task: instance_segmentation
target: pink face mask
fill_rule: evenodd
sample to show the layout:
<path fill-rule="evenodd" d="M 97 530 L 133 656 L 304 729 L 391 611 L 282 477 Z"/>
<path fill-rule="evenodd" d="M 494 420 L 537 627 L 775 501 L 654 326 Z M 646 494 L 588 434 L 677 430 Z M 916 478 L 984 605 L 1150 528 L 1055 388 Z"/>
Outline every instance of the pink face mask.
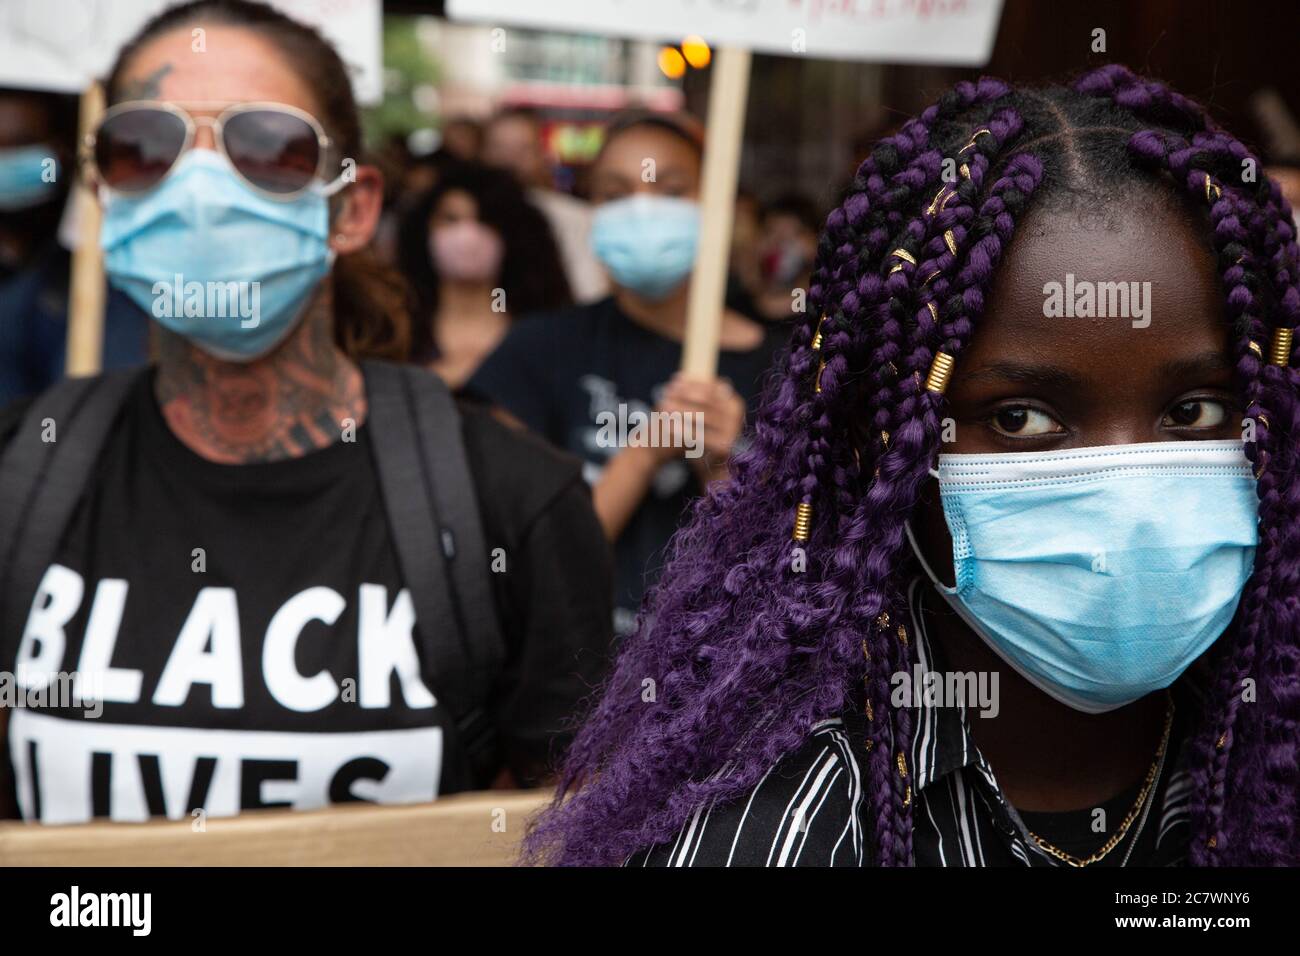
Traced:
<path fill-rule="evenodd" d="M 468 282 L 490 282 L 497 278 L 504 250 L 502 238 L 492 228 L 478 221 L 463 220 L 450 224 L 437 226 L 430 233 L 429 252 L 439 276 L 453 281 Z"/>

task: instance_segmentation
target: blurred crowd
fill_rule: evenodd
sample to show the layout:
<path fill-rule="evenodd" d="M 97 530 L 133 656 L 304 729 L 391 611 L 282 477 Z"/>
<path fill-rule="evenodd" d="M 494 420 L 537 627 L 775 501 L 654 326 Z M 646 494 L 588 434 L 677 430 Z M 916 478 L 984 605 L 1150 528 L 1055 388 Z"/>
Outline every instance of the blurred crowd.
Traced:
<path fill-rule="evenodd" d="M 698 198 L 704 142 L 702 124 L 690 115 L 630 110 L 611 118 L 593 161 L 578 168 L 560 165 L 546 148 L 545 117 L 534 108 L 508 105 L 482 120 L 461 116 L 444 119 L 435 150 L 417 155 L 401 140 L 379 145 L 374 158 L 386 175 L 384 210 L 373 251 L 403 278 L 414 323 L 409 360 L 433 369 L 462 397 L 487 403 L 583 460 L 598 516 L 616 551 L 615 629 L 625 633 L 684 507 L 710 479 L 722 476 L 790 321 L 804 306 L 822 211 L 798 193 L 759 194 L 742 188 L 736 199 L 718 380 L 690 381 L 677 374 L 699 227 Z M 75 243 L 76 101 L 70 96 L 5 89 L 0 92 L 0 404 L 39 392 L 63 376 L 68 323 L 71 248 Z M 623 447 L 599 440 L 601 416 L 620 410 L 703 412 L 703 454 L 685 459 L 671 449 Z M 149 316 L 123 293 L 107 285 L 103 362 L 106 370 L 146 363 L 150 356 Z"/>

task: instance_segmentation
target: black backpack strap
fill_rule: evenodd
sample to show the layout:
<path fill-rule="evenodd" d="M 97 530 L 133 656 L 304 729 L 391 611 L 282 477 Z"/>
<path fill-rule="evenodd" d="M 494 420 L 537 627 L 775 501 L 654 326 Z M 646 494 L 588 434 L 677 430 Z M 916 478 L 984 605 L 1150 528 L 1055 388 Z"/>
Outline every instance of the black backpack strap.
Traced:
<path fill-rule="evenodd" d="M 490 584 L 486 545 L 472 479 L 461 434 L 460 417 L 449 392 L 437 376 L 421 368 L 374 361 L 362 361 L 368 400 L 368 423 L 389 524 L 398 558 L 417 616 L 427 682 L 452 715 L 475 774 L 486 773 L 494 759 L 495 729 L 485 705 L 506 652 Z"/>
<path fill-rule="evenodd" d="M 0 629 L 0 664 L 12 668 L 34 596 L 90 479 L 92 471 L 125 398 L 136 379 L 148 369 L 118 370 L 93 377 L 69 378 L 58 383 L 34 399 L 0 460 Z"/>

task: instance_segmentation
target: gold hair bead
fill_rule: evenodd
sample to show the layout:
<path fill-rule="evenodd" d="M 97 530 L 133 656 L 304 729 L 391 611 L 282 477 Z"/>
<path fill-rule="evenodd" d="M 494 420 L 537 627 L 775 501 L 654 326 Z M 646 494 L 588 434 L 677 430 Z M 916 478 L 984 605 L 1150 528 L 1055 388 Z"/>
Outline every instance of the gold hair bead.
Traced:
<path fill-rule="evenodd" d="M 904 625 L 898 625 L 898 635 L 901 641 L 905 645 L 907 645 L 908 641 L 907 631 Z"/>
<path fill-rule="evenodd" d="M 927 390 L 941 394 L 945 391 L 955 362 L 953 356 L 941 351 L 935 354 L 925 385 Z"/>
<path fill-rule="evenodd" d="M 908 776 L 908 775 L 904 753 L 900 750 L 897 754 L 897 765 L 900 776 L 905 780 Z"/>
<path fill-rule="evenodd" d="M 950 229 L 944 232 L 943 236 L 945 243 L 951 254 L 956 255 L 957 253 L 957 247 L 954 230 Z"/>
<path fill-rule="evenodd" d="M 812 514 L 812 505 L 807 502 L 802 502 L 797 505 L 792 539 L 797 542 L 805 542 L 809 540 Z"/>
<path fill-rule="evenodd" d="M 1218 739 L 1216 742 L 1216 749 L 1223 749 L 1226 743 L 1226 732 L 1224 732 Z"/>
<path fill-rule="evenodd" d="M 970 169 L 967 164 L 963 163 L 959 168 L 959 172 L 961 176 L 965 179 L 969 180 L 971 178 L 970 173 Z"/>
<path fill-rule="evenodd" d="M 1256 354 L 1261 359 L 1265 358 L 1264 357 L 1262 349 L 1258 343 L 1253 340 L 1248 340 L 1248 349 Z"/>
<path fill-rule="evenodd" d="M 815 393 L 820 394 L 822 390 L 820 381 L 822 374 L 826 367 L 826 363 L 823 359 L 819 364 L 816 377 L 815 386 Z"/>
<path fill-rule="evenodd" d="M 1205 180 L 1205 192 L 1207 202 L 1213 202 L 1220 198 L 1222 194 L 1222 190 L 1220 186 L 1212 182 L 1211 178 L 1207 173 Z"/>
<path fill-rule="evenodd" d="M 810 347 L 814 350 L 820 350 L 822 342 L 822 326 L 825 320 L 824 313 L 819 319 L 816 327 L 814 336 Z"/>
<path fill-rule="evenodd" d="M 883 611 L 876 619 L 876 625 L 882 629 L 888 627 L 890 620 L 889 615 L 887 611 Z"/>
<path fill-rule="evenodd" d="M 882 446 L 885 448 L 888 448 L 889 438 L 890 440 L 890 435 L 888 431 L 884 431 L 882 430 L 880 434 Z"/>
<path fill-rule="evenodd" d="M 910 783 L 906 785 L 903 806 L 910 806 L 912 792 Z"/>
<path fill-rule="evenodd" d="M 1269 359 L 1270 364 L 1276 365 L 1285 368 L 1289 363 L 1293 340 L 1293 329 L 1280 327 L 1273 330 Z"/>
<path fill-rule="evenodd" d="M 870 699 L 867 699 L 865 711 L 868 721 L 874 721 L 874 711 Z"/>
<path fill-rule="evenodd" d="M 1217 836 L 1211 836 L 1207 842 L 1207 846 L 1212 849 L 1217 846 Z"/>

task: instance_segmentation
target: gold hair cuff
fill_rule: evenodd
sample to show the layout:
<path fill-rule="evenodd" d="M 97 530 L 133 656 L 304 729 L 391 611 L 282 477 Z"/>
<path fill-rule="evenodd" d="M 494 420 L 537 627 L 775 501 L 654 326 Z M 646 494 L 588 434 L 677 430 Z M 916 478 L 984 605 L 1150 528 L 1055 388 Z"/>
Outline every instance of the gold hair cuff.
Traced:
<path fill-rule="evenodd" d="M 1288 366 L 1293 342 L 1294 329 L 1288 328 L 1279 328 L 1274 329 L 1271 341 L 1269 359 L 1270 364 L 1276 365 L 1284 368 Z"/>
<path fill-rule="evenodd" d="M 957 252 L 957 246 L 954 231 L 951 229 L 944 231 L 943 237 L 948 249 L 952 255 L 956 256 Z"/>
<path fill-rule="evenodd" d="M 1205 193 L 1207 202 L 1213 202 L 1220 198 L 1222 194 L 1222 188 L 1218 185 L 1212 182 L 1208 173 L 1205 179 Z"/>
<path fill-rule="evenodd" d="M 815 383 L 815 393 L 820 394 L 822 390 L 820 380 L 823 373 L 826 367 L 826 363 L 823 359 L 819 364 L 817 371 Z"/>
<path fill-rule="evenodd" d="M 926 213 L 929 217 L 944 209 L 955 193 L 956 192 L 945 185 L 936 194 L 927 208 Z"/>
<path fill-rule="evenodd" d="M 1262 360 L 1264 357 L 1262 349 L 1258 343 L 1253 340 L 1248 340 L 1248 349 L 1254 353 Z"/>
<path fill-rule="evenodd" d="M 805 542 L 809 540 L 812 514 L 812 505 L 807 502 L 802 502 L 797 505 L 792 539 L 797 542 Z"/>
<path fill-rule="evenodd" d="M 825 319 L 824 313 L 819 319 L 816 327 L 814 336 L 811 343 L 812 350 L 820 350 L 822 342 L 822 326 Z"/>
<path fill-rule="evenodd" d="M 957 151 L 959 155 L 975 147 L 977 138 L 981 135 L 991 134 L 991 130 L 987 128 L 980 128 L 973 133 L 970 139 L 962 148 Z"/>
<path fill-rule="evenodd" d="M 939 323 L 939 316 L 937 307 L 933 301 L 927 301 L 926 304 L 935 322 Z"/>
<path fill-rule="evenodd" d="M 915 266 L 916 262 L 915 258 L 903 248 L 898 248 L 890 252 L 890 256 L 900 259 Z M 894 265 L 890 270 L 889 274 L 891 275 L 903 268 L 902 261 Z"/>
<path fill-rule="evenodd" d="M 939 350 L 935 355 L 925 383 L 925 388 L 930 391 L 941 394 L 945 391 L 955 361 L 953 357 Z"/>

